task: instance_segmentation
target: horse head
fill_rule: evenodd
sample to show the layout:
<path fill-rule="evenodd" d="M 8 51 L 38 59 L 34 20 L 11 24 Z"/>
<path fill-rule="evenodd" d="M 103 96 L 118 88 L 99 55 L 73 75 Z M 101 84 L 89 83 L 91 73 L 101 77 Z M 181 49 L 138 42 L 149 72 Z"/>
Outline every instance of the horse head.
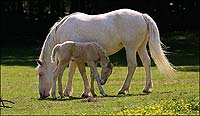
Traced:
<path fill-rule="evenodd" d="M 40 98 L 43 99 L 49 96 L 51 94 L 49 94 L 52 84 L 53 73 L 52 72 L 49 68 L 52 68 L 48 66 L 47 67 L 46 63 L 40 60 L 36 60 L 36 61 L 38 65 L 36 69 L 38 77 L 39 77 L 39 90 Z"/>
<path fill-rule="evenodd" d="M 108 78 L 112 73 L 113 65 L 109 59 L 109 62 L 104 66 L 102 66 L 101 75 L 101 85 L 104 85 L 106 82 Z"/>

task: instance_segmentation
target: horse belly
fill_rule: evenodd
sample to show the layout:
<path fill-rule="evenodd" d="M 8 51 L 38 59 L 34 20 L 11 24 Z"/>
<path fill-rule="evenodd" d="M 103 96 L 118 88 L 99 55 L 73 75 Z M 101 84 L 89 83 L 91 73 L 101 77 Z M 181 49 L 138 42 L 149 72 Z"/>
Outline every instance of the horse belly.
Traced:
<path fill-rule="evenodd" d="M 61 41 L 72 40 L 70 41 L 85 42 L 95 42 L 102 46 L 106 51 L 107 54 L 110 55 L 118 51 L 123 47 L 121 43 L 121 40 L 118 35 L 117 30 L 113 24 L 112 20 L 107 20 L 89 21 L 81 21 L 77 19 L 78 20 L 75 20 L 69 24 L 64 27 L 66 28 L 63 28 L 61 33 L 59 33 L 63 36 L 60 38 L 64 40 Z"/>

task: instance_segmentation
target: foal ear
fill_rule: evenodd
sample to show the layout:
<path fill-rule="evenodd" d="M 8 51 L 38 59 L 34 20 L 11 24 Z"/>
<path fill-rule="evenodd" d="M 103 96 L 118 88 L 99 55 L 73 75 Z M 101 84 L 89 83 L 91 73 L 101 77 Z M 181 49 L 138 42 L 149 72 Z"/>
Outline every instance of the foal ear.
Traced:
<path fill-rule="evenodd" d="M 42 66 L 42 64 L 43 64 L 41 60 L 37 59 L 36 60 L 37 64 Z"/>

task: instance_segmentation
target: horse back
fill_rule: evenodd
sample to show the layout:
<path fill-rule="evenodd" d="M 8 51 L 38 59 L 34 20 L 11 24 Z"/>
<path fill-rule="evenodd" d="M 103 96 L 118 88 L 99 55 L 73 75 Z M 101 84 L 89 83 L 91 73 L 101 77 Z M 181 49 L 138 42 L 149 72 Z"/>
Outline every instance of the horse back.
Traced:
<path fill-rule="evenodd" d="M 61 42 L 68 40 L 80 42 L 96 42 L 104 48 L 107 52 L 110 55 L 116 52 L 121 49 L 124 45 L 124 43 L 132 43 L 141 44 L 141 42 L 137 43 L 139 41 L 138 39 L 144 38 L 146 34 L 147 30 L 146 22 L 145 21 L 142 16 L 142 14 L 136 11 L 127 9 L 120 9 L 122 10 L 118 10 L 103 14 L 95 15 L 89 15 L 82 13 L 77 13 L 68 17 L 68 18 L 63 25 L 59 27 L 58 34 L 57 33 L 59 39 L 60 37 Z"/>

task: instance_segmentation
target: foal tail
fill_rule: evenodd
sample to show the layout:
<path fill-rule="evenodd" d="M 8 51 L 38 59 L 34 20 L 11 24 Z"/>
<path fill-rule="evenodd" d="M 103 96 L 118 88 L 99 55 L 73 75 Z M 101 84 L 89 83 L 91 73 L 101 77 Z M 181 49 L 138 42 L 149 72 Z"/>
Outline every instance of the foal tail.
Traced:
<path fill-rule="evenodd" d="M 51 62 L 57 66 L 59 62 L 58 57 L 57 59 L 56 54 L 60 47 L 61 46 L 57 45 L 53 48 L 51 56 Z"/>
<path fill-rule="evenodd" d="M 162 73 L 166 76 L 169 77 L 174 76 L 176 71 L 172 66 L 168 60 L 164 53 L 165 52 L 162 48 L 162 46 L 161 48 L 162 42 L 161 43 L 160 38 L 159 31 L 155 22 L 149 15 L 145 14 L 143 14 L 143 16 L 147 24 L 148 29 L 149 33 L 149 43 L 150 53 L 154 61 L 161 73 Z"/>

